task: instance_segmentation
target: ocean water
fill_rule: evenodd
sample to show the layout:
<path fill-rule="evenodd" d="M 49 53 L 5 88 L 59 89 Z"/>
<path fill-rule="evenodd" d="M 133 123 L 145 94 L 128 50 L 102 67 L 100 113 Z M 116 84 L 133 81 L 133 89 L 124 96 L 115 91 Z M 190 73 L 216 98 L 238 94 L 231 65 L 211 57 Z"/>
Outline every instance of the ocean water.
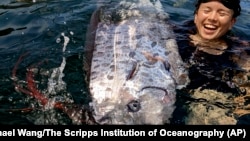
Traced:
<path fill-rule="evenodd" d="M 82 67 L 84 46 L 87 27 L 89 23 L 91 14 L 100 5 L 110 1 L 92 0 L 1 0 L 0 3 L 0 93 L 0 124 L 14 125 L 33 124 L 51 124 L 55 125 L 60 124 L 66 125 L 73 124 L 71 120 L 62 112 L 48 106 L 46 107 L 41 106 L 41 102 L 37 100 L 39 97 L 35 99 L 26 91 L 35 91 L 30 88 L 36 88 L 37 95 L 45 95 L 51 103 L 59 101 L 83 105 L 89 102 L 89 95 L 85 81 L 85 76 Z M 194 0 L 161 0 L 165 11 L 169 13 L 171 22 L 179 26 L 183 24 L 186 20 L 193 18 Z M 250 41 L 250 2 L 246 0 L 242 0 L 242 13 L 232 31 L 243 40 Z M 28 78 L 32 78 L 36 80 L 34 84 L 28 83 Z M 184 115 L 176 115 L 179 117 Z M 41 101 L 44 99 L 40 98 Z"/>

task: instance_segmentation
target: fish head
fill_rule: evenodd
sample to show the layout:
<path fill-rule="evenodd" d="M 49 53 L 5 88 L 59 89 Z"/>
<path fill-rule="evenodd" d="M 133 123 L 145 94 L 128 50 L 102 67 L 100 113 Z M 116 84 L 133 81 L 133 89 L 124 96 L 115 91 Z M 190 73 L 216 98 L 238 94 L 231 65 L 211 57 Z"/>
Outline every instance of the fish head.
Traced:
<path fill-rule="evenodd" d="M 117 80 L 115 84 L 116 88 L 110 88 L 108 92 L 106 90 L 104 98 L 102 98 L 103 94 L 98 97 L 93 98 L 92 106 L 94 107 L 94 116 L 96 120 L 99 124 L 116 124 L 135 125 L 139 124 L 150 125 L 160 125 L 169 123 L 173 112 L 175 108 L 176 94 L 175 87 L 175 81 L 171 76 L 168 70 L 166 70 L 165 65 L 161 62 L 157 63 L 149 66 L 150 65 L 144 63 L 138 66 L 136 70 L 134 70 L 132 75 L 123 85 L 119 85 L 120 82 Z M 96 93 L 94 96 L 98 96 Z"/>

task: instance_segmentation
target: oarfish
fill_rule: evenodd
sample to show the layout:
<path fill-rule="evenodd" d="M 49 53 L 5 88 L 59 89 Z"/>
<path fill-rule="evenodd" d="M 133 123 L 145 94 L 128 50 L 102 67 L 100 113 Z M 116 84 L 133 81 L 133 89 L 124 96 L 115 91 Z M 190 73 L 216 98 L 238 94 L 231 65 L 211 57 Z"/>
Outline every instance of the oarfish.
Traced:
<path fill-rule="evenodd" d="M 87 36 L 85 61 L 90 61 L 83 66 L 89 66 L 88 76 L 89 89 L 92 100 L 90 104 L 93 108 L 93 115 L 97 123 L 102 124 L 124 124 L 128 125 L 143 124 L 168 124 L 175 109 L 176 94 L 176 90 L 185 87 L 189 82 L 188 71 L 178 51 L 178 47 L 176 42 L 174 33 L 171 27 L 168 14 L 163 9 L 161 3 L 157 0 L 153 2 L 149 0 L 134 0 L 130 2 L 124 1 L 114 3 L 100 7 L 92 16 L 89 31 Z"/>

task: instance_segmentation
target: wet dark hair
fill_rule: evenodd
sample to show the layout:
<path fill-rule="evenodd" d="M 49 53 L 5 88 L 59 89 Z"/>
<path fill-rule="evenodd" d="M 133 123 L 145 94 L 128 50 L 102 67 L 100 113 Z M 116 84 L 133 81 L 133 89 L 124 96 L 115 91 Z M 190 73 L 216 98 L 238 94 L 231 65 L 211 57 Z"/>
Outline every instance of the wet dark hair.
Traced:
<path fill-rule="evenodd" d="M 196 10 L 195 8 L 194 15 L 198 10 L 199 8 L 201 3 L 204 3 L 212 1 L 218 1 L 224 5 L 226 7 L 233 10 L 234 12 L 233 17 L 235 18 L 240 15 L 241 10 L 240 1 L 241 0 L 196 0 L 196 5 L 195 3 Z"/>

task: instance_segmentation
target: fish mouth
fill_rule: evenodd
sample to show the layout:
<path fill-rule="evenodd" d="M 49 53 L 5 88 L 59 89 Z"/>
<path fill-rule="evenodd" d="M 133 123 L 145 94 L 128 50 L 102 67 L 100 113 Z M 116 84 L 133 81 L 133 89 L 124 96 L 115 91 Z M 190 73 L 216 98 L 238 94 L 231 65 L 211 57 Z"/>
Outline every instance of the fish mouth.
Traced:
<path fill-rule="evenodd" d="M 143 94 L 143 95 L 148 94 L 150 94 L 160 102 L 162 102 L 164 104 L 169 104 L 167 103 L 172 104 L 175 100 L 175 93 L 174 89 L 171 93 L 171 90 L 168 90 L 164 88 L 155 86 L 149 86 L 142 88 L 142 90 L 141 90 Z"/>
<path fill-rule="evenodd" d="M 128 110 L 123 114 L 129 117 L 125 120 L 129 121 L 133 121 L 133 124 L 162 124 L 167 123 L 168 119 L 170 118 L 175 107 L 174 105 L 175 101 L 175 93 L 172 93 L 171 89 L 162 88 L 162 87 L 151 86 L 147 86 L 142 88 L 139 95 L 137 99 L 132 100 L 126 105 Z"/>
<path fill-rule="evenodd" d="M 145 95 L 150 93 L 152 96 L 160 102 L 167 103 L 169 103 L 174 100 L 169 95 L 169 91 L 164 88 L 152 86 L 148 86 L 141 89 L 142 93 L 141 95 Z M 131 100 L 127 105 L 128 109 L 128 112 L 138 112 L 141 108 L 141 100 L 139 99 L 133 99 L 135 100 Z"/>

